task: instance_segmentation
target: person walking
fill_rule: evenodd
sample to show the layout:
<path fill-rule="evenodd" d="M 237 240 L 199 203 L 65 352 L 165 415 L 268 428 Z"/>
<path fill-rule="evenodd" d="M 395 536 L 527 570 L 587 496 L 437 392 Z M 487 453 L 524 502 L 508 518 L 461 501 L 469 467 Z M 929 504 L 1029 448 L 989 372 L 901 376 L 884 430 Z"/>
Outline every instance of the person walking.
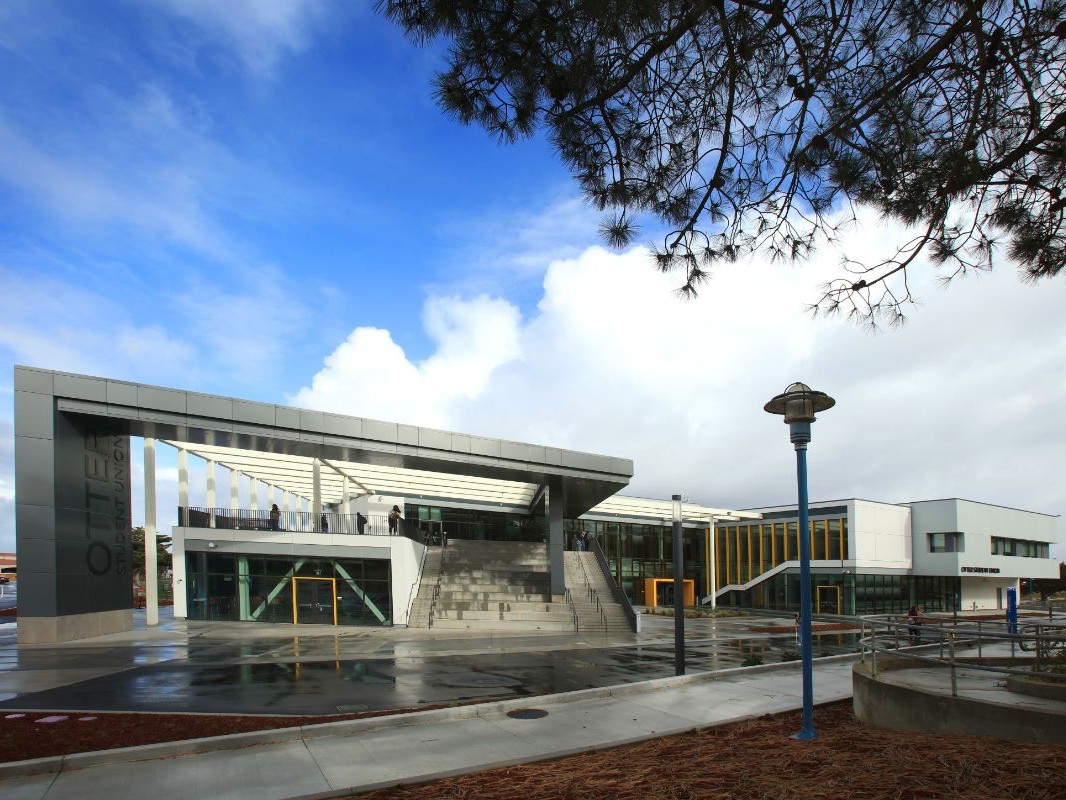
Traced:
<path fill-rule="evenodd" d="M 907 617 L 908 632 L 912 644 L 918 644 L 921 639 L 921 626 L 924 616 L 917 605 L 913 605 L 908 612 Z"/>

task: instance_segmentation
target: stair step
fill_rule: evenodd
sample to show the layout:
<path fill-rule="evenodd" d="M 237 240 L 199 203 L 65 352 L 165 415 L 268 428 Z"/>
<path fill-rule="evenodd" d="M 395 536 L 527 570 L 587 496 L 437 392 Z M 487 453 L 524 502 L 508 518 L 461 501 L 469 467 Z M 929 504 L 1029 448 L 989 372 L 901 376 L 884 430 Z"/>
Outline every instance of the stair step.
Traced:
<path fill-rule="evenodd" d="M 441 609 L 438 605 L 434 614 L 434 624 L 440 619 L 485 620 L 518 621 L 564 621 L 573 623 L 569 609 L 561 606 L 558 610 L 522 611 L 510 611 L 465 609 Z"/>
<path fill-rule="evenodd" d="M 551 597 L 549 593 L 541 593 L 513 592 L 508 590 L 496 592 L 459 590 L 442 590 L 438 597 L 438 601 L 473 601 L 496 602 L 528 602 L 551 603 Z"/>
<path fill-rule="evenodd" d="M 438 599 L 435 607 L 437 612 L 459 610 L 491 611 L 508 613 L 513 611 L 532 612 L 553 612 L 553 605 L 549 602 L 538 601 L 526 602 L 471 600 L 447 600 L 443 599 Z"/>
<path fill-rule="evenodd" d="M 447 630 L 491 630 L 526 631 L 559 632 L 574 632 L 573 620 L 559 621 L 552 621 L 496 620 L 474 620 L 434 619 L 432 627 L 436 629 Z"/>

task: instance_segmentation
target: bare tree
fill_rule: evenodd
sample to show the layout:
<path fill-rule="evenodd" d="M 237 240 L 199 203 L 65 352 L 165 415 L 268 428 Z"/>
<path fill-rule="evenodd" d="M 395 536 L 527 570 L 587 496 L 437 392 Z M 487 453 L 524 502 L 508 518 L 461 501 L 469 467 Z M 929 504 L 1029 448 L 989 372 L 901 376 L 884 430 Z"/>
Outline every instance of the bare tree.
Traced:
<path fill-rule="evenodd" d="M 633 243 L 640 214 L 652 214 L 670 227 L 654 254 L 659 269 L 682 273 L 681 293 L 693 296 L 715 262 L 762 250 L 787 259 L 802 258 L 830 239 L 862 204 L 912 227 L 915 236 L 876 264 L 845 263 L 840 277 L 825 286 L 815 311 L 840 312 L 869 323 L 902 320 L 902 307 L 911 300 L 906 271 L 920 254 L 943 266 L 944 281 L 972 269 L 989 269 L 1003 247 L 1027 280 L 1057 275 L 1066 257 L 1062 191 L 1066 154 L 1066 2 L 921 0 L 380 0 L 379 8 L 419 42 L 443 36 L 451 42 L 448 68 L 436 77 L 439 104 L 465 123 L 477 123 L 507 142 L 547 125 L 557 151 L 593 204 L 612 213 L 601 229 L 608 243 L 618 248 Z"/>

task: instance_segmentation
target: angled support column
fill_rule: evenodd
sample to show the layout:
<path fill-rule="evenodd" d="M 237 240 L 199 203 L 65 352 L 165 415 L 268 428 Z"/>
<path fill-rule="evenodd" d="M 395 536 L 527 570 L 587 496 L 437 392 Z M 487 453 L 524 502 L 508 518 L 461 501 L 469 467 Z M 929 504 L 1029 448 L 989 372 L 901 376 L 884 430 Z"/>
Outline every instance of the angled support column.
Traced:
<path fill-rule="evenodd" d="M 188 523 L 189 493 L 188 462 L 188 453 L 184 448 L 178 448 L 178 478 L 179 506 L 185 511 L 181 512 L 186 516 L 186 524 Z"/>
<path fill-rule="evenodd" d="M 209 519 L 209 527 L 215 528 L 215 508 L 217 507 L 216 484 L 216 463 L 212 460 L 206 460 L 205 465 L 206 473 L 206 504 L 208 509 Z"/>
<path fill-rule="evenodd" d="M 154 438 L 144 438 L 143 443 L 144 485 L 144 494 L 145 510 L 144 514 L 145 594 L 146 622 L 148 626 L 158 625 L 158 590 L 157 537 L 156 473 L 155 442 Z"/>
<path fill-rule="evenodd" d="M 230 509 L 235 517 L 239 507 L 239 472 L 231 468 L 230 471 Z"/>
<path fill-rule="evenodd" d="M 319 459 L 312 460 L 312 484 L 313 490 L 311 514 L 312 512 L 312 530 L 317 531 L 321 531 L 321 522 L 320 518 L 322 514 L 321 497 L 321 469 Z"/>
<path fill-rule="evenodd" d="M 343 504 L 342 506 L 343 510 L 342 514 L 343 528 L 340 532 L 347 533 L 353 533 L 356 531 L 350 529 L 350 520 L 351 510 L 350 505 L 351 501 L 350 492 L 350 482 L 347 476 L 344 476 L 342 480 Z"/>

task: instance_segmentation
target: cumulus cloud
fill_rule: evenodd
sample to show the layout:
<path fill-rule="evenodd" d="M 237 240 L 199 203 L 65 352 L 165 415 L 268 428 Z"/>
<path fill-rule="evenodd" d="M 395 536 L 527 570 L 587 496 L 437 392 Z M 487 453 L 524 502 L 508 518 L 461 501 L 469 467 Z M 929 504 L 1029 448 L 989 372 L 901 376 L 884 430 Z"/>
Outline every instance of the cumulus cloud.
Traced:
<path fill-rule="evenodd" d="M 1007 269 L 962 278 L 945 290 L 935 284 L 935 270 L 921 264 L 912 271 L 911 286 L 921 301 L 902 328 L 872 334 L 839 318 L 811 318 L 804 308 L 840 266 L 832 252 L 801 268 L 755 260 L 721 267 L 696 302 L 683 302 L 675 296 L 677 276 L 655 272 L 644 249 L 618 254 L 591 247 L 574 258 L 555 260 L 547 270 L 537 311 L 521 321 L 513 311 L 468 327 L 470 300 L 430 299 L 424 319 L 438 349 L 422 363 L 411 363 L 385 330 L 357 329 L 329 358 L 310 386 L 291 398 L 295 404 L 630 457 L 637 471 L 628 493 L 663 496 L 676 492 L 709 505 L 740 507 L 788 502 L 794 497 L 794 460 L 784 424 L 762 411 L 763 403 L 797 379 L 836 396 L 838 404 L 815 425 L 811 456 L 811 494 L 816 499 L 858 497 L 895 502 L 955 496 L 1058 514 L 1066 512 L 1066 491 L 1054 476 L 1065 441 L 1052 411 L 1066 403 L 1066 321 L 1061 316 L 1062 286 L 1052 284 L 1024 285 Z M 851 254 L 880 253 L 899 231 L 883 225 L 856 231 L 845 243 Z M 398 390 L 389 402 L 375 396 L 374 385 L 392 381 Z M 507 309 L 505 302 L 480 296 L 475 302 L 485 308 Z M 448 309 L 449 326 L 435 323 L 440 308 Z"/>
<path fill-rule="evenodd" d="M 498 367 L 521 356 L 519 333 L 521 319 L 518 310 L 507 301 L 480 296 L 467 300 L 456 297 L 434 297 L 426 303 L 422 322 L 436 350 L 429 358 L 413 364 L 388 331 L 369 327 L 357 327 L 326 360 L 309 385 L 289 399 L 298 406 L 436 427 L 448 424 L 457 401 L 477 399 Z"/>

